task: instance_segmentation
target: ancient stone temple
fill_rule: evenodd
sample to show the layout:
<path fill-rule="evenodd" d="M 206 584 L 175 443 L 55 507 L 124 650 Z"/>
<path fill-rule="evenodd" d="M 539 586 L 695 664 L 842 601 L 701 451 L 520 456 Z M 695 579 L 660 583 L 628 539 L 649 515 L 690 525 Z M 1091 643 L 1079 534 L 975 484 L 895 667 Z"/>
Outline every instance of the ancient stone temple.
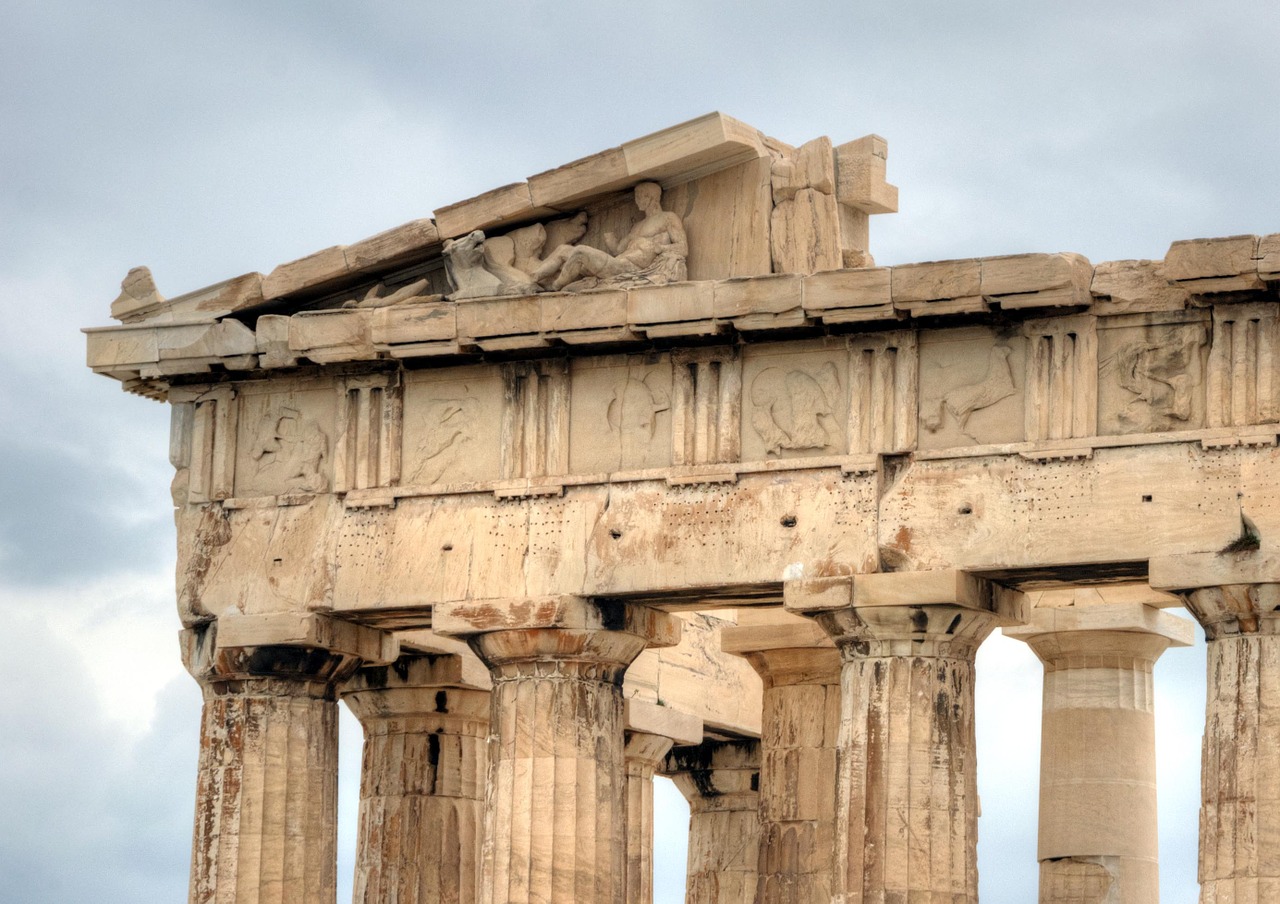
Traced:
<path fill-rule="evenodd" d="M 1041 902 L 1151 904 L 1158 901 L 1153 663 L 1192 638 L 1192 622 L 1163 610 L 1185 605 L 1210 643 L 1199 861 L 1203 903 L 1280 902 L 1280 234 L 1174 242 L 1163 260 L 1092 263 L 1073 253 L 1045 253 L 876 267 L 868 250 L 868 217 L 897 209 L 880 137 L 789 145 L 715 113 L 497 189 L 373 237 L 166 300 L 143 268 L 131 272 L 110 312 L 121 325 L 88 330 L 88 365 L 133 392 L 170 403 L 183 657 L 205 692 L 190 887 L 191 902 L 333 902 L 335 897 L 337 706 L 344 699 L 365 728 L 355 885 L 357 902 L 620 904 L 651 901 L 653 776 L 670 776 L 691 802 L 687 902 L 976 903 L 975 651 L 997 629 L 1026 641 L 1045 666 L 1039 845 Z"/>

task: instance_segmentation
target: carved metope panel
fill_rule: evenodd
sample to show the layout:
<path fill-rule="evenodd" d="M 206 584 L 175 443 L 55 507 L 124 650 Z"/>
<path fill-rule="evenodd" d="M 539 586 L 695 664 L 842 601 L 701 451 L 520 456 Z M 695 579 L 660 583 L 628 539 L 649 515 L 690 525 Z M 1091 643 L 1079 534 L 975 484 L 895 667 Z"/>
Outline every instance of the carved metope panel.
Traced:
<path fill-rule="evenodd" d="M 1018 333 L 999 332 L 987 326 L 921 333 L 919 340 L 920 448 L 937 449 L 1023 441 L 1025 435 L 1023 394 L 1027 354 L 1025 337 Z"/>
<path fill-rule="evenodd" d="M 667 356 L 605 356 L 573 360 L 570 372 L 572 399 L 569 424 L 569 467 L 574 474 L 597 474 L 626 470 L 668 467 L 671 461 L 672 404 L 672 364 Z"/>
<path fill-rule="evenodd" d="M 331 487 L 332 455 L 336 402 L 332 381 L 323 380 L 300 380 L 287 385 L 247 384 L 241 388 L 235 471 L 235 496 L 264 496 L 329 492 Z"/>
<path fill-rule="evenodd" d="M 1097 359 L 1096 319 L 1092 317 L 1063 317 L 1026 322 L 1023 328 L 1028 342 L 1024 402 L 1026 439 L 1031 441 L 1093 436 L 1097 431 Z"/>
<path fill-rule="evenodd" d="M 1099 378 L 1098 383 L 1099 434 L 1105 435 L 1164 432 L 1205 427 L 1205 397 L 1203 388 L 1209 340 L 1208 313 L 1203 311 L 1177 311 L 1101 318 L 1098 323 Z"/>
<path fill-rule="evenodd" d="M 852 337 L 849 341 L 849 380 L 851 393 L 848 421 L 848 452 L 852 454 L 869 453 L 896 453 L 913 449 L 916 445 L 919 398 L 919 364 L 916 334 L 908 330 Z"/>
<path fill-rule="evenodd" d="M 747 461 L 794 457 L 839 455 L 844 453 L 848 414 L 848 354 L 843 342 L 833 341 L 766 346 L 748 350 L 743 365 L 743 377 L 745 417 L 743 426 L 742 457 Z"/>
<path fill-rule="evenodd" d="M 399 482 L 401 461 L 402 397 L 397 373 L 348 377 L 339 381 L 337 405 L 337 434 L 334 451 L 334 490 L 338 492 L 392 486 Z"/>
<path fill-rule="evenodd" d="M 504 386 L 502 374 L 496 367 L 468 366 L 439 370 L 410 372 L 404 376 L 402 484 L 413 486 L 471 484 L 495 480 L 501 477 L 501 435 Z"/>
<path fill-rule="evenodd" d="M 202 391 L 185 392 L 180 390 L 171 391 L 170 397 L 173 407 L 171 426 L 170 461 L 178 472 L 174 482 L 175 503 L 202 503 L 224 499 L 233 495 L 235 468 L 235 441 L 238 411 L 233 388 L 224 386 Z M 185 479 L 185 496 L 180 492 Z"/>
<path fill-rule="evenodd" d="M 1215 306 L 1213 310 L 1213 337 L 1208 366 L 1208 420 L 1211 427 L 1240 426 L 1277 421 L 1280 416 L 1277 404 L 1276 370 L 1277 340 L 1277 312 L 1273 303 L 1224 305 Z"/>
<path fill-rule="evenodd" d="M 673 465 L 690 465 L 737 461 L 739 457 L 742 396 L 742 363 L 733 348 L 682 350 L 673 353 L 672 433 Z"/>
<path fill-rule="evenodd" d="M 504 403 L 501 444 L 503 478 L 524 478 L 566 474 L 568 469 L 568 404 L 568 363 L 564 360 L 509 363 L 504 368 Z"/>

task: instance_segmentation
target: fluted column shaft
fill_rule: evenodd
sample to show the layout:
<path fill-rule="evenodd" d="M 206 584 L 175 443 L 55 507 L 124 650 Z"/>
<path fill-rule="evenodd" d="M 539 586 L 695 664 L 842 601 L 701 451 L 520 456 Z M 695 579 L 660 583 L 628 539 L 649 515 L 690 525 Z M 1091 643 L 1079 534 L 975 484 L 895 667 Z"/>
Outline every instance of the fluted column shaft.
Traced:
<path fill-rule="evenodd" d="M 325 685 L 290 677 L 217 682 L 204 687 L 190 889 L 191 903 L 280 904 L 287 902 L 334 902 L 336 898 L 337 715 L 335 701 Z"/>
<path fill-rule="evenodd" d="M 1040 904 L 1072 904 L 1084 900 L 1103 900 L 1123 904 L 1159 904 L 1157 800 L 1153 669 L 1157 658 L 1173 643 L 1185 647 L 1191 640 L 1192 623 L 1139 604 L 1036 610 L 1025 628 L 1005 629 L 1006 635 L 1027 641 L 1044 665 L 1039 822 Z"/>
<path fill-rule="evenodd" d="M 707 742 L 695 747 L 676 747 L 667 757 L 661 771 L 673 780 L 690 805 L 686 891 L 685 904 L 753 904 L 756 894 L 759 839 L 759 743 L 755 741 Z"/>
<path fill-rule="evenodd" d="M 1187 594 L 1188 607 L 1205 628 L 1208 641 L 1206 721 L 1202 755 L 1202 806 L 1200 816 L 1199 874 L 1202 904 L 1257 904 L 1280 899 L 1280 615 L 1280 583 L 1210 587 Z"/>
<path fill-rule="evenodd" d="M 679 642 L 679 619 L 648 607 L 565 596 L 531 600 L 463 602 L 435 606 L 432 627 L 439 633 L 464 637 L 489 670 L 493 682 L 489 744 L 490 768 L 486 794 L 480 897 L 481 904 L 623 904 L 626 884 L 626 786 L 622 685 L 626 668 L 647 645 L 668 646 Z"/>
<path fill-rule="evenodd" d="M 471 904 L 477 901 L 490 709 L 489 691 L 480 688 L 448 686 L 463 679 L 457 655 L 405 655 L 393 665 L 361 670 L 344 689 L 343 698 L 364 726 L 365 740 L 362 763 L 353 900 L 356 904 L 421 904 L 443 901 Z"/>
<path fill-rule="evenodd" d="M 997 624 L 991 612 L 947 605 L 885 606 L 838 610 L 817 617 L 836 642 L 843 658 L 842 707 L 839 742 L 835 870 L 836 892 L 846 904 L 880 904 L 900 901 L 915 904 L 977 904 L 977 798 L 974 720 L 974 659 L 978 645 Z"/>
<path fill-rule="evenodd" d="M 366 658 L 377 659 L 381 635 L 355 626 L 335 627 L 320 617 L 294 618 L 283 629 L 273 619 L 243 617 L 182 632 L 185 665 L 200 682 L 204 693 L 189 893 L 190 904 L 334 904 L 336 897 L 337 717 L 335 688 Z M 332 642 L 342 650 L 309 645 Z M 289 643 L 270 643 L 277 637 Z"/>
<path fill-rule="evenodd" d="M 834 646 L 762 650 L 744 654 L 763 679 L 763 700 L 760 777 L 760 844 L 756 904 L 825 904 L 831 899 L 835 844 L 836 808 L 836 761 L 840 716 L 842 662 Z"/>
<path fill-rule="evenodd" d="M 653 812 L 653 783 L 655 771 L 672 746 L 671 738 L 640 731 L 627 731 L 624 752 L 626 768 L 626 904 L 653 904 L 653 839 L 654 835 Z"/>

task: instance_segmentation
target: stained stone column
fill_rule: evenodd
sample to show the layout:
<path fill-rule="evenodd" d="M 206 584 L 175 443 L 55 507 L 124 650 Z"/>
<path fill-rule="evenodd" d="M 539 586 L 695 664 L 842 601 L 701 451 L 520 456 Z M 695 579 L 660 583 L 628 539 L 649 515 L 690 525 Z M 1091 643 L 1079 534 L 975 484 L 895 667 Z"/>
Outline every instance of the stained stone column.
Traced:
<path fill-rule="evenodd" d="M 467 651 L 464 655 L 403 654 L 394 664 L 361 669 L 343 688 L 342 697 L 361 722 L 365 733 L 361 779 L 353 901 L 357 904 L 421 904 L 444 901 L 472 904 L 477 901 L 490 708 L 488 672 Z"/>
<path fill-rule="evenodd" d="M 624 722 L 626 727 L 624 754 L 626 769 L 626 904 L 653 904 L 654 779 L 655 773 L 674 744 L 691 745 L 702 741 L 701 719 L 655 704 L 631 698 L 625 701 Z"/>
<path fill-rule="evenodd" d="M 1195 554 L 1154 559 L 1150 564 L 1150 583 L 1159 589 L 1181 592 L 1188 609 L 1204 629 L 1207 641 L 1207 683 L 1206 720 L 1202 751 L 1202 804 L 1200 814 L 1199 874 L 1202 904 L 1257 904 L 1280 900 L 1280 610 L 1280 562 L 1260 552 Z"/>
<path fill-rule="evenodd" d="M 691 806 L 688 843 L 686 904 L 754 904 L 757 884 L 756 873 L 759 843 L 759 742 L 752 740 L 736 741 L 708 741 L 698 746 L 673 748 L 659 771 L 671 778 Z"/>
<path fill-rule="evenodd" d="M 998 623 L 991 586 L 961 572 L 862 574 L 851 578 L 790 582 L 785 587 L 787 608 L 813 615 L 835 641 L 842 657 L 842 706 L 839 743 L 834 899 L 853 904 L 907 901 L 929 904 L 977 903 L 976 833 L 978 810 L 974 724 L 974 659 L 978 646 Z"/>
<path fill-rule="evenodd" d="M 438 632 L 465 637 L 489 669 L 493 682 L 489 779 L 486 800 L 480 901 L 484 904 L 523 904 L 552 901 L 579 904 L 617 904 L 626 898 L 626 793 L 622 685 L 625 669 L 647 645 L 673 645 L 679 638 L 679 619 L 645 607 L 563 597 L 532 601 L 461 603 L 434 607 L 433 626 Z"/>
<path fill-rule="evenodd" d="M 836 805 L 836 757 L 840 712 L 842 662 L 837 649 L 822 628 L 808 620 L 777 611 L 740 614 L 739 625 L 722 628 L 722 650 L 746 657 L 763 680 L 760 780 L 760 844 L 756 904 L 825 904 L 831 900 L 835 845 Z"/>
<path fill-rule="evenodd" d="M 1153 665 L 1168 646 L 1189 646 L 1194 632 L 1190 622 L 1141 604 L 1032 609 L 1027 626 L 1003 629 L 1006 635 L 1026 641 L 1044 664 L 1039 823 L 1040 904 L 1072 904 L 1091 900 L 1128 904 L 1159 904 L 1156 764 Z"/>
<path fill-rule="evenodd" d="M 189 898 L 190 904 L 334 904 L 336 893 L 337 710 L 335 688 L 363 662 L 384 661 L 395 656 L 395 643 L 382 633 L 319 616 L 230 616 L 182 633 L 183 660 L 204 692 Z"/>

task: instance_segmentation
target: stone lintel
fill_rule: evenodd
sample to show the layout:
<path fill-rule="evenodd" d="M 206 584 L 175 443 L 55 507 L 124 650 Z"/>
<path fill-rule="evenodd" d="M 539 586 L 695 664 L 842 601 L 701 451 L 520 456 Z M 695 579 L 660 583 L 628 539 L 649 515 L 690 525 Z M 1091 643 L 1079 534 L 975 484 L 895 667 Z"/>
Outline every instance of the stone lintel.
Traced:
<path fill-rule="evenodd" d="M 1041 590 L 1027 590 L 1028 605 L 1033 609 L 1044 608 L 1085 608 L 1095 606 L 1112 606 L 1128 604 L 1136 604 L 1160 609 L 1182 607 L 1183 601 L 1170 592 L 1155 590 L 1144 582 L 1094 585 L 1081 585 Z"/>
<path fill-rule="evenodd" d="M 1004 627 L 1003 632 L 1006 636 L 1030 642 L 1035 638 L 1049 634 L 1091 632 L 1127 633 L 1156 636 L 1165 639 L 1171 647 L 1188 647 L 1194 642 L 1195 626 L 1191 621 L 1139 603 L 1128 603 L 1108 606 L 1099 605 L 1080 608 L 1030 608 L 1026 625 Z"/>
<path fill-rule="evenodd" d="M 703 741 L 703 723 L 700 718 L 663 705 L 652 703 L 634 698 L 627 698 L 624 702 L 624 723 L 626 731 L 654 735 L 669 739 L 677 746 L 697 745 Z"/>
<path fill-rule="evenodd" d="M 769 609 L 740 612 L 738 625 L 723 625 L 720 634 L 722 652 L 738 655 L 782 649 L 827 648 L 834 646 L 829 637 L 814 621 L 783 610 Z"/>
<path fill-rule="evenodd" d="M 1232 553 L 1203 552 L 1152 558 L 1149 567 L 1149 583 L 1154 589 L 1175 592 L 1230 585 L 1280 583 L 1280 552 L 1259 550 L 1254 552 Z"/>
<path fill-rule="evenodd" d="M 965 571 L 948 569 L 916 572 L 887 572 L 823 578 L 784 581 L 784 604 L 788 611 L 806 615 L 846 608 L 866 608 L 895 606 L 922 607 L 941 605 L 995 613 L 999 623 L 1015 624 L 1023 622 L 1026 600 L 1024 594 L 983 579 Z"/>
<path fill-rule="evenodd" d="M 455 601 L 437 604 L 433 607 L 432 629 L 442 634 L 466 637 L 500 631 L 563 629 L 586 631 L 614 631 L 641 635 L 650 647 L 676 646 L 680 641 L 681 623 L 678 617 L 648 607 L 615 601 L 599 601 L 575 595 L 529 598 Z"/>

